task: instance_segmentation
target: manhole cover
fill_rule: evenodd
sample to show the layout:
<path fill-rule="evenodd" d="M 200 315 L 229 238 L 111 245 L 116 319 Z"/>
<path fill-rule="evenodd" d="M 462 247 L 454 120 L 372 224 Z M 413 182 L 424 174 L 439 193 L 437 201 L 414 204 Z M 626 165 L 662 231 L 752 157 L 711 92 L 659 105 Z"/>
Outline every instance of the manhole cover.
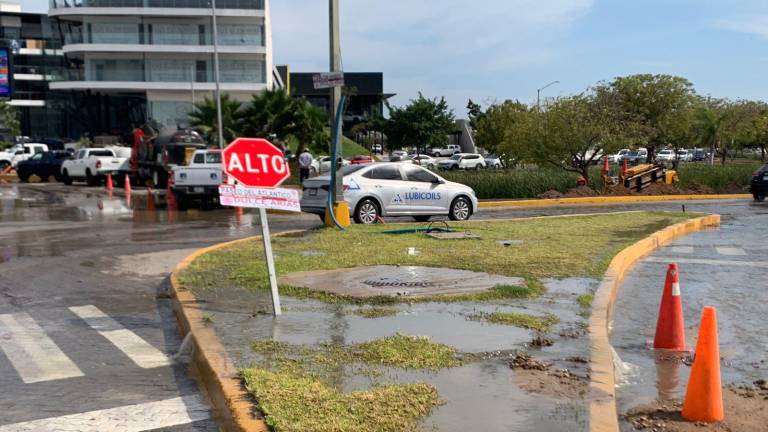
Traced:
<path fill-rule="evenodd" d="M 511 285 L 524 286 L 525 282 L 521 278 L 493 275 L 486 273 L 443 268 L 412 266 L 390 266 L 382 265 L 335 270 L 293 273 L 279 278 L 279 284 L 306 288 L 341 295 L 362 298 L 381 296 L 407 296 L 412 297 L 438 295 L 464 294 L 489 290 L 498 285 Z"/>

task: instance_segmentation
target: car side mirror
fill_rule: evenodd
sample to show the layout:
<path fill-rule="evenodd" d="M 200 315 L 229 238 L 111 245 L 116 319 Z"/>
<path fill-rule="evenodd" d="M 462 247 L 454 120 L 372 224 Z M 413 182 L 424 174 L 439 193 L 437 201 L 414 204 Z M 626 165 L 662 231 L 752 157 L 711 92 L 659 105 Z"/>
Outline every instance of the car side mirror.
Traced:
<path fill-rule="evenodd" d="M 434 184 L 442 184 L 446 183 L 442 180 L 438 178 L 434 178 L 431 183 Z"/>

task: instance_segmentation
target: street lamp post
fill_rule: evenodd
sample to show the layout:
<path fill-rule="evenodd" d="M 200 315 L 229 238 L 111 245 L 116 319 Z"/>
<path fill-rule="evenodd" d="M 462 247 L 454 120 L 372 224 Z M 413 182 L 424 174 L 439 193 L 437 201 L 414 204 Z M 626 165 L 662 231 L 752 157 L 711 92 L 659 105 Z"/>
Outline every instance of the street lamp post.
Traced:
<path fill-rule="evenodd" d="M 541 91 L 555 84 L 559 84 L 561 82 L 557 81 L 553 81 L 541 88 L 537 89 L 537 112 L 540 112 L 540 97 Z"/>
<path fill-rule="evenodd" d="M 217 129 L 218 133 L 217 136 L 219 148 L 224 148 L 222 113 L 220 87 L 219 68 L 218 41 L 216 7 L 216 0 L 211 0 L 212 16 L 212 28 L 214 48 L 214 70 L 215 90 L 215 94 L 217 110 Z"/>

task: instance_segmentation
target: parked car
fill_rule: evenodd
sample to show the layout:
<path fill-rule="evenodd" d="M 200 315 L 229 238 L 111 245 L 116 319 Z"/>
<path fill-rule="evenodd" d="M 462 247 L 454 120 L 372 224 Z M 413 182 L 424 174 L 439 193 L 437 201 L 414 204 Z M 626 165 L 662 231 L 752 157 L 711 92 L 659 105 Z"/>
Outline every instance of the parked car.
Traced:
<path fill-rule="evenodd" d="M 675 151 L 670 149 L 666 149 L 659 151 L 656 156 L 657 161 L 665 161 L 665 162 L 674 160 L 676 156 Z"/>
<path fill-rule="evenodd" d="M 766 164 L 753 174 L 750 187 L 750 191 L 752 194 L 755 201 L 764 201 L 768 192 L 768 164 Z"/>
<path fill-rule="evenodd" d="M 466 169 L 478 169 L 485 168 L 486 166 L 484 158 L 479 154 L 467 153 L 459 153 L 446 160 L 438 161 L 438 167 L 445 170 Z"/>
<path fill-rule="evenodd" d="M 100 184 L 107 174 L 114 174 L 125 168 L 129 158 L 125 157 L 118 157 L 113 149 L 103 148 L 86 148 L 78 151 L 73 159 L 68 159 L 63 162 L 61 168 L 61 176 L 62 180 L 65 184 L 70 185 L 76 180 L 84 180 L 90 186 L 96 186 Z"/>
<path fill-rule="evenodd" d="M 422 155 L 410 155 L 409 158 L 414 164 L 433 170 L 437 167 L 438 161 L 430 156 L 421 154 Z"/>
<path fill-rule="evenodd" d="M 223 181 L 222 160 L 221 149 L 196 150 L 188 166 L 176 166 L 171 172 L 173 181 L 171 187 L 175 195 L 180 209 L 185 209 L 190 201 L 198 200 L 204 203 L 217 201 L 219 194 L 218 187 Z"/>
<path fill-rule="evenodd" d="M 394 161 L 401 161 L 402 159 L 407 157 L 407 152 L 403 150 L 395 150 L 391 152 L 390 156 L 390 160 L 391 162 L 393 158 L 397 158 L 398 159 Z"/>
<path fill-rule="evenodd" d="M 381 144 L 373 144 L 371 148 L 372 153 L 375 154 L 381 154 L 383 153 L 383 149 Z"/>
<path fill-rule="evenodd" d="M 367 224 L 376 223 L 379 216 L 412 216 L 418 221 L 427 221 L 433 216 L 446 215 L 453 220 L 468 220 L 478 208 L 478 201 L 474 192 L 470 187 L 457 183 L 449 182 L 424 168 L 411 164 L 389 163 L 379 163 L 370 165 L 354 165 L 344 168 L 343 184 L 345 188 L 344 197 L 348 204 L 356 223 Z M 302 211 L 319 215 L 325 215 L 330 176 L 320 176 L 305 181 L 301 203 Z"/>
<path fill-rule="evenodd" d="M 461 152 L 461 149 L 459 145 L 450 144 L 443 148 L 439 148 L 431 149 L 430 154 L 435 157 L 440 157 L 451 156 Z"/>
<path fill-rule="evenodd" d="M 641 162 L 642 159 L 638 151 L 629 151 L 620 156 L 618 163 L 622 163 L 626 160 L 629 165 L 636 165 Z"/>
<path fill-rule="evenodd" d="M 332 158 L 329 156 L 321 156 L 316 159 L 317 165 L 317 172 L 311 173 L 312 176 L 325 173 L 331 170 L 331 166 Z M 347 166 L 351 162 L 343 158 L 341 162 L 342 166 Z M 314 162 L 313 165 L 310 169 L 311 172 L 314 167 Z"/>
<path fill-rule="evenodd" d="M 27 182 L 32 175 L 38 176 L 42 182 L 48 181 L 49 177 L 53 176 L 57 181 L 61 181 L 61 165 L 65 160 L 70 158 L 69 153 L 64 151 L 50 151 L 46 152 L 33 154 L 29 159 L 19 162 L 16 167 L 17 174 L 21 182 Z"/>
<path fill-rule="evenodd" d="M 622 156 L 630 151 L 629 149 L 620 149 L 616 154 L 610 155 L 608 157 L 609 162 L 612 163 L 618 163 L 622 160 L 621 159 Z"/>
<path fill-rule="evenodd" d="M 349 163 L 352 165 L 371 164 L 375 162 L 375 161 L 372 156 L 364 155 L 358 155 L 351 158 L 350 157 Z"/>
<path fill-rule="evenodd" d="M 700 149 L 694 149 L 692 152 L 692 156 L 691 160 L 695 162 L 703 161 L 707 160 L 707 154 L 704 150 Z"/>
<path fill-rule="evenodd" d="M 504 165 L 502 159 L 497 155 L 493 154 L 489 154 L 484 157 L 484 159 L 486 166 L 487 167 L 491 169 L 500 169 L 504 167 Z"/>
<path fill-rule="evenodd" d="M 680 161 L 689 162 L 687 161 L 692 161 L 693 156 L 693 152 L 686 149 L 679 149 L 677 152 L 677 159 Z"/>
<path fill-rule="evenodd" d="M 17 144 L 5 151 L 0 151 L 0 171 L 4 170 L 9 166 L 15 167 L 21 161 L 29 159 L 32 155 L 49 151 L 49 147 L 45 144 L 35 143 L 26 143 L 24 144 Z"/>

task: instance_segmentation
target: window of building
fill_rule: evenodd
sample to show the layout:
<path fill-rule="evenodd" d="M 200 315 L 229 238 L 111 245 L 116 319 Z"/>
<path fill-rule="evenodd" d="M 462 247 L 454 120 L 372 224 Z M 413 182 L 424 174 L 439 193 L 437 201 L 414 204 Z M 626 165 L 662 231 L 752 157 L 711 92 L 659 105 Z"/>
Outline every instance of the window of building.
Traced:
<path fill-rule="evenodd" d="M 160 23 L 151 24 L 152 32 L 152 44 L 159 45 L 199 45 L 199 26 L 195 24 Z"/>
<path fill-rule="evenodd" d="M 102 22 L 97 23 L 89 23 L 88 25 L 91 43 L 106 44 L 140 44 L 140 25 L 136 23 Z"/>
<path fill-rule="evenodd" d="M 218 44 L 225 45 L 239 46 L 244 45 L 263 46 L 263 27 L 259 25 L 245 24 L 223 24 L 218 27 Z"/>
<path fill-rule="evenodd" d="M 156 82 L 190 82 L 193 78 L 192 74 L 196 67 L 196 60 L 170 59 L 151 59 L 149 62 L 149 81 Z"/>
<path fill-rule="evenodd" d="M 266 66 L 263 61 L 259 60 L 220 60 L 220 78 L 222 82 L 237 83 L 266 83 L 264 67 Z"/>

